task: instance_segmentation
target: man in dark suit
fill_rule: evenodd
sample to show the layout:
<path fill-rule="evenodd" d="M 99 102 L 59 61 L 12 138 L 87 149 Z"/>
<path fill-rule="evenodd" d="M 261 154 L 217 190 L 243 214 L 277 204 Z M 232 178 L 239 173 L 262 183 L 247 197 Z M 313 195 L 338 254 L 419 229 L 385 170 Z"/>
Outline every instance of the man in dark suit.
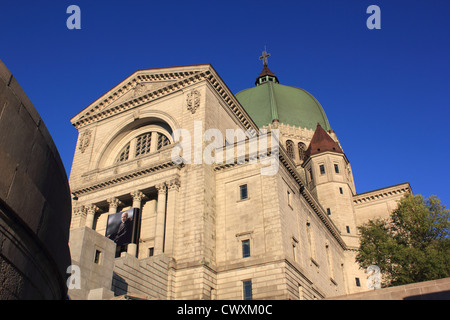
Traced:
<path fill-rule="evenodd" d="M 119 226 L 117 231 L 108 236 L 109 238 L 115 242 L 117 246 L 121 246 L 125 244 L 127 244 L 131 242 L 132 229 L 132 223 L 131 219 L 128 218 L 128 212 L 124 212 L 121 217 L 121 222 Z"/>

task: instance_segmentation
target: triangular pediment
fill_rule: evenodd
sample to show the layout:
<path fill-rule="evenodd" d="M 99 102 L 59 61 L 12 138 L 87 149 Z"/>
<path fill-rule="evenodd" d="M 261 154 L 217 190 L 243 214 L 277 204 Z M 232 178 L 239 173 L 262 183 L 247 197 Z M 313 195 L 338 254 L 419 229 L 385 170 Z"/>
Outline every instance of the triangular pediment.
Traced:
<path fill-rule="evenodd" d="M 198 65 L 176 67 L 149 69 L 138 70 L 95 101 L 70 120 L 75 127 L 97 120 L 105 118 L 109 114 L 115 113 L 129 109 L 151 100 L 179 89 L 207 75 L 207 71 L 212 67 L 208 64 Z"/>
<path fill-rule="evenodd" d="M 101 120 L 106 119 L 120 113 L 142 105 L 173 93 L 180 90 L 185 90 L 190 86 L 194 85 L 202 81 L 207 81 L 211 87 L 222 100 L 225 108 L 234 115 L 244 128 L 258 131 L 259 129 L 214 69 L 210 64 L 195 65 L 138 70 L 99 98 L 71 119 L 71 123 L 78 129 Z"/>
<path fill-rule="evenodd" d="M 174 81 L 161 81 L 147 82 L 141 81 L 143 82 L 137 82 L 136 85 L 121 96 L 116 99 L 112 101 L 108 104 L 108 103 L 103 104 L 100 110 L 104 110 L 108 108 L 113 108 L 128 101 L 131 101 L 140 97 L 150 92 L 158 90 L 170 85 L 174 83 Z"/>

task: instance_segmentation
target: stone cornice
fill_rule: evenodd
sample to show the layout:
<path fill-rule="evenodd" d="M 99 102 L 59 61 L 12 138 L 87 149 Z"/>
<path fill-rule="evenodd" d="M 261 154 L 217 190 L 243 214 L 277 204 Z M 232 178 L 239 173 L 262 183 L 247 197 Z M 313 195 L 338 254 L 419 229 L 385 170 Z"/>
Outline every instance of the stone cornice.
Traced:
<path fill-rule="evenodd" d="M 252 129 L 259 132 L 259 128 L 257 126 L 250 117 L 245 110 L 237 100 L 216 72 L 212 68 L 212 72 L 209 74 L 207 79 L 210 84 L 222 99 L 228 106 L 232 112 L 240 121 L 246 129 Z"/>
<path fill-rule="evenodd" d="M 412 194 L 411 188 L 408 182 L 375 190 L 355 195 L 353 198 L 353 203 L 356 205 L 366 204 L 367 203 L 378 200 L 385 200 L 392 197 L 396 197 L 401 196 L 408 193 Z"/>
<path fill-rule="evenodd" d="M 180 169 L 183 165 L 181 164 L 175 164 L 170 158 L 169 160 L 144 168 L 142 168 L 114 176 L 107 179 L 83 186 L 76 189 L 72 191 L 72 194 L 78 197 L 110 187 L 116 185 L 128 182 L 134 179 L 146 176 L 153 173 L 164 170 L 174 168 Z"/>

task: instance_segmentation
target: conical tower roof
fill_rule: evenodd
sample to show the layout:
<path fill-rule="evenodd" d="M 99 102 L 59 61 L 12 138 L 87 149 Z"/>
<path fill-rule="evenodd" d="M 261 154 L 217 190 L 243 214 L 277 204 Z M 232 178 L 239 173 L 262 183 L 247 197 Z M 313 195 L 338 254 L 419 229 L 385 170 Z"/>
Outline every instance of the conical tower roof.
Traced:
<path fill-rule="evenodd" d="M 330 135 L 325 131 L 318 122 L 316 129 L 309 145 L 305 153 L 306 157 L 307 158 L 311 157 L 310 156 L 329 151 L 339 153 L 344 153 L 338 143 L 332 139 Z"/>

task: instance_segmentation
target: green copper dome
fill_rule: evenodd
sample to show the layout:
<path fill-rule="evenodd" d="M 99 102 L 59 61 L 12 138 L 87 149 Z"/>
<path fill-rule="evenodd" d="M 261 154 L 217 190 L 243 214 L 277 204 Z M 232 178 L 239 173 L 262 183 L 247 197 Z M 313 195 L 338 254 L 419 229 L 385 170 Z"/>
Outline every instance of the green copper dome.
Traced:
<path fill-rule="evenodd" d="M 316 129 L 318 123 L 327 131 L 331 129 L 325 113 L 319 102 L 308 92 L 300 88 L 282 85 L 278 83 L 276 76 L 265 65 L 263 70 L 260 74 L 256 81 L 256 86 L 239 92 L 235 96 L 240 103 L 253 120 L 260 128 L 271 123 L 275 120 L 281 123 L 314 130 Z"/>

